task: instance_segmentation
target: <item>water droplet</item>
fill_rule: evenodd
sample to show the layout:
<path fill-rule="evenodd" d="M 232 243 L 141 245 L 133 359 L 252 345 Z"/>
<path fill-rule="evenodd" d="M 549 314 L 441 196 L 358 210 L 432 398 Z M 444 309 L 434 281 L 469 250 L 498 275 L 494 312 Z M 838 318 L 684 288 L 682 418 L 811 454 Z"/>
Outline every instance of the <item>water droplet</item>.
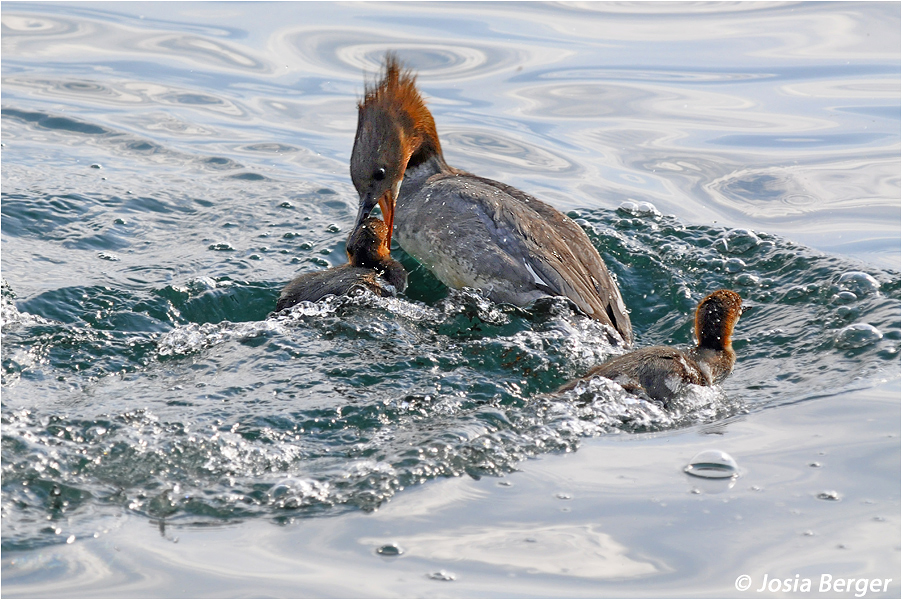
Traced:
<path fill-rule="evenodd" d="M 807 466 L 814 468 L 819 468 L 821 467 L 821 463 L 820 463 L 816 461 L 809 463 L 809 465 Z"/>
<path fill-rule="evenodd" d="M 840 494 L 836 491 L 829 490 L 831 491 L 824 491 L 818 494 L 817 497 L 818 499 L 832 501 L 840 501 Z"/>
<path fill-rule="evenodd" d="M 399 546 L 395 544 L 386 544 L 376 549 L 376 553 L 382 556 L 389 557 L 394 557 L 399 556 L 404 553 L 404 550 Z"/>
<path fill-rule="evenodd" d="M 570 494 L 562 492 L 560 492 L 556 494 L 555 493 L 555 497 L 562 500 L 569 500 L 573 497 Z"/>
<path fill-rule="evenodd" d="M 735 460 L 727 453 L 719 450 L 705 450 L 694 456 L 684 470 L 688 474 L 699 477 L 713 479 L 718 479 L 738 477 L 738 466 Z"/>
<path fill-rule="evenodd" d="M 457 578 L 455 574 L 444 570 L 441 570 L 427 575 L 431 579 L 441 581 L 453 581 Z"/>
<path fill-rule="evenodd" d="M 858 348 L 873 344 L 882 339 L 883 335 L 876 327 L 866 323 L 854 323 L 838 331 L 834 336 L 835 344 L 838 348 Z"/>

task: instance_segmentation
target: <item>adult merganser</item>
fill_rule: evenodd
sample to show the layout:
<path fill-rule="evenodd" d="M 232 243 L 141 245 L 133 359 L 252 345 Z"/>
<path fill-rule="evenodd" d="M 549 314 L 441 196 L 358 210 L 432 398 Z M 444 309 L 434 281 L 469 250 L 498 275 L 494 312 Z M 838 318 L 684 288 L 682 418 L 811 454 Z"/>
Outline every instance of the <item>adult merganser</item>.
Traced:
<path fill-rule="evenodd" d="M 742 312 L 741 299 L 736 293 L 728 290 L 719 290 L 708 295 L 698 306 L 695 319 L 695 329 L 698 345 L 685 351 L 667 346 L 649 347 L 624 354 L 591 369 L 583 378 L 565 385 L 559 391 L 573 389 L 579 382 L 595 377 L 603 377 L 613 380 L 631 393 L 643 393 L 654 400 L 666 403 L 680 394 L 688 384 L 711 386 L 721 382 L 731 373 L 735 362 L 735 353 L 732 348 L 731 338 L 734 327 Z"/>
<path fill-rule="evenodd" d="M 322 271 L 302 274 L 290 282 L 283 290 L 278 300 L 276 310 L 280 311 L 303 301 L 315 302 L 328 295 L 345 295 L 355 286 L 362 286 L 381 296 L 392 296 L 405 290 L 407 282 L 407 274 L 403 266 L 390 256 L 388 229 L 383 221 L 370 217 L 362 221 L 350 234 L 346 247 L 349 263 Z"/>
<path fill-rule="evenodd" d="M 565 296 L 590 317 L 613 327 L 626 347 L 632 344 L 632 331 L 629 317 L 618 287 L 586 234 L 575 222 L 552 207 L 515 188 L 450 167 L 444 160 L 434 121 L 416 87 L 414 74 L 402 68 L 394 54 L 387 54 L 382 80 L 373 87 L 367 86 L 364 99 L 359 104 L 358 124 L 350 165 L 351 177 L 360 198 L 358 222 L 366 218 L 378 202 L 389 230 L 389 243 L 393 224 L 399 245 L 450 288 L 472 287 L 483 291 L 492 301 L 524 306 L 542 297 Z"/>

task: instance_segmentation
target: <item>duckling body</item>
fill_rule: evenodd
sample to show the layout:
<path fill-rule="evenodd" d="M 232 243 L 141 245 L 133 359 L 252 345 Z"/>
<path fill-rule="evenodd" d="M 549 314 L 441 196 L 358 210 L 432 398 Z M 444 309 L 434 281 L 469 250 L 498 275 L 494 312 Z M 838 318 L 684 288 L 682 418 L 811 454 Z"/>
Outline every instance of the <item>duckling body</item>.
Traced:
<path fill-rule="evenodd" d="M 587 235 L 574 221 L 547 204 L 515 188 L 450 167 L 444 160 L 434 122 L 409 72 L 402 72 L 397 60 L 389 54 L 381 83 L 369 90 L 359 106 L 358 128 L 351 160 L 351 176 L 361 200 L 360 218 L 365 218 L 378 202 L 389 227 L 393 224 L 400 246 L 450 288 L 472 287 L 483 291 L 491 300 L 521 306 L 547 296 L 566 296 L 589 316 L 613 327 L 625 345 L 632 344 L 631 323 L 619 289 Z"/>
<path fill-rule="evenodd" d="M 666 403 L 678 396 L 688 385 L 713 386 L 723 381 L 732 371 L 736 359 L 731 340 L 733 329 L 741 313 L 741 298 L 730 290 L 719 290 L 706 297 L 698 306 L 695 319 L 697 346 L 685 350 L 663 346 L 650 347 L 633 351 L 615 358 L 593 368 L 582 378 L 563 387 L 561 391 L 572 389 L 581 381 L 596 377 L 602 377 L 613 380 L 631 393 L 643 393 L 653 400 Z"/>
<path fill-rule="evenodd" d="M 276 311 L 280 311 L 303 301 L 315 302 L 329 295 L 341 296 L 347 294 L 353 287 L 365 287 L 380 296 L 393 296 L 406 290 L 407 273 L 401 264 L 391 258 L 387 244 L 388 233 L 385 224 L 380 219 L 368 218 L 352 231 L 347 244 L 349 263 L 322 271 L 302 274 L 290 282 L 282 291 L 277 303 Z"/>

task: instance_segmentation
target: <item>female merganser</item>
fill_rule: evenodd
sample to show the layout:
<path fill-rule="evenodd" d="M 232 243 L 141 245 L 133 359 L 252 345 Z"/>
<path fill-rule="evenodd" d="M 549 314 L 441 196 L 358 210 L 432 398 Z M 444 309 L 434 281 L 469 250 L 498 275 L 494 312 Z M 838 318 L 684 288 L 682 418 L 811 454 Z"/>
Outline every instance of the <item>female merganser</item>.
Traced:
<path fill-rule="evenodd" d="M 398 261 L 391 259 L 388 240 L 390 236 L 388 229 L 383 221 L 370 217 L 361 222 L 350 234 L 346 248 L 350 263 L 322 271 L 302 274 L 290 282 L 282 291 L 275 310 L 280 311 L 303 301 L 315 302 L 328 295 L 340 296 L 348 293 L 354 286 L 361 286 L 369 289 L 379 296 L 392 296 L 405 291 L 407 283 L 407 272 Z"/>
<path fill-rule="evenodd" d="M 401 247 L 450 288 L 472 287 L 484 291 L 492 301 L 522 306 L 547 296 L 565 296 L 590 317 L 613 327 L 627 347 L 633 342 L 630 320 L 618 287 L 585 232 L 575 222 L 552 207 L 515 188 L 450 167 L 444 160 L 433 117 L 415 86 L 415 76 L 401 67 L 395 55 L 388 53 L 383 78 L 375 87 L 367 86 L 364 99 L 359 103 L 358 125 L 350 165 L 351 177 L 360 198 L 358 222 L 366 218 L 378 202 L 389 230 L 389 243 L 393 224 Z"/>
<path fill-rule="evenodd" d="M 731 339 L 734 327 L 742 312 L 740 296 L 730 290 L 719 290 L 709 295 L 699 304 L 696 312 L 695 327 L 698 345 L 685 351 L 670 347 L 660 346 L 637 350 L 617 357 L 590 370 L 586 376 L 563 387 L 559 391 L 573 389 L 581 381 L 594 377 L 603 377 L 613 380 L 631 393 L 643 393 L 651 399 L 665 403 L 679 395 L 688 384 L 709 386 L 722 382 L 731 372 L 735 362 L 735 353 L 732 348 Z"/>

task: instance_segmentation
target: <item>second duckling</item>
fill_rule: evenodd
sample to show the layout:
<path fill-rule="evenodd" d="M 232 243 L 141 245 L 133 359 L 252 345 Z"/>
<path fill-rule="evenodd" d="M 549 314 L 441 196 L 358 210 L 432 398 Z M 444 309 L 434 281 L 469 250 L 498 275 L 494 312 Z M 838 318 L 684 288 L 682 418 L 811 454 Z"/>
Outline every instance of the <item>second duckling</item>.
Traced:
<path fill-rule="evenodd" d="M 736 358 L 731 339 L 734 327 L 742 312 L 741 299 L 738 294 L 729 290 L 719 290 L 710 294 L 699 303 L 696 313 L 695 328 L 698 345 L 687 350 L 663 346 L 645 348 L 624 354 L 593 368 L 582 378 L 563 386 L 559 391 L 573 389 L 579 382 L 595 377 L 603 377 L 613 380 L 630 393 L 643 393 L 653 400 L 664 403 L 676 398 L 689 384 L 712 386 L 724 380 L 732 371 Z"/>

